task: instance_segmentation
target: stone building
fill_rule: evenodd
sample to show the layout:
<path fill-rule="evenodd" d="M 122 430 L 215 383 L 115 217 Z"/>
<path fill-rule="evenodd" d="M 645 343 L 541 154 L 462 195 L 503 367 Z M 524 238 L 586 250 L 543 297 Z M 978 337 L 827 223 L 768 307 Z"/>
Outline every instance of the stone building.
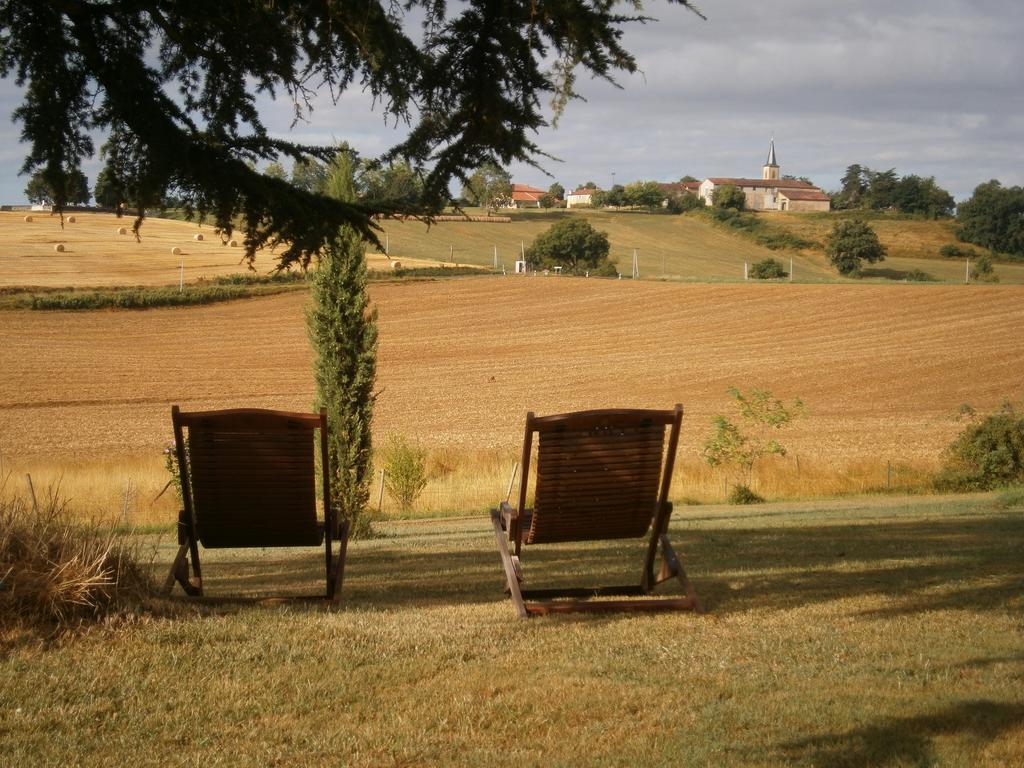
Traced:
<path fill-rule="evenodd" d="M 774 140 L 772 139 L 768 156 L 760 179 L 716 177 L 709 178 L 700 183 L 698 194 L 708 206 L 712 204 L 715 188 L 725 185 L 733 185 L 742 190 L 746 198 L 746 208 L 750 210 L 813 211 L 830 211 L 830 198 L 821 189 L 806 181 L 780 178 L 780 167 L 776 159 Z"/>

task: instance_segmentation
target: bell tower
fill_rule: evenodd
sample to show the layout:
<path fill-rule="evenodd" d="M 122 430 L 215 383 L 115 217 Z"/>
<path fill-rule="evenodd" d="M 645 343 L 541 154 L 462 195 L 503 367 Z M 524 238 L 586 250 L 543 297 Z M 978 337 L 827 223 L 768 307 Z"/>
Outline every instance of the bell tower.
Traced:
<path fill-rule="evenodd" d="M 768 156 L 765 164 L 762 170 L 762 180 L 776 180 L 780 178 L 780 169 L 776 159 L 774 144 L 774 137 L 772 137 Z"/>

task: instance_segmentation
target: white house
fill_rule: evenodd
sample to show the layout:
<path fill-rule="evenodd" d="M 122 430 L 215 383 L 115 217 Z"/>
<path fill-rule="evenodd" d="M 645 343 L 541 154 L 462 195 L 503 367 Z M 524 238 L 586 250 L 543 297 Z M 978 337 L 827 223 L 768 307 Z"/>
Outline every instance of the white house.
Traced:
<path fill-rule="evenodd" d="M 585 188 L 581 187 L 566 195 L 566 208 L 583 207 L 592 205 L 592 197 L 593 193 L 599 191 L 592 188 Z"/>

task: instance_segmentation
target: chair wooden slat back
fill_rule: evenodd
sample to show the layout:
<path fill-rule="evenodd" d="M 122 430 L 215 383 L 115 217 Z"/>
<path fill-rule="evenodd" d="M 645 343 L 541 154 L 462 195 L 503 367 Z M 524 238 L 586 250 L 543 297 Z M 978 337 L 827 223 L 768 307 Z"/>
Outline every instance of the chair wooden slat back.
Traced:
<path fill-rule="evenodd" d="M 323 541 L 323 527 L 318 525 L 315 473 L 315 429 L 324 427 L 322 416 L 266 411 L 237 410 L 212 412 L 174 413 L 174 425 L 178 444 L 182 445 L 182 428 L 188 428 L 188 468 L 182 473 L 186 511 L 192 518 L 198 540 L 207 548 L 232 547 L 282 547 L 318 545 Z"/>
<path fill-rule="evenodd" d="M 667 492 L 670 472 L 674 456 L 667 456 L 665 436 L 678 431 L 679 419 L 675 411 L 621 410 L 603 410 L 536 418 L 528 415 L 527 433 L 538 433 L 535 499 L 530 525 L 522 538 L 525 544 L 640 537 L 647 532 Z M 526 475 L 524 471 L 520 508 L 524 508 Z M 670 439 L 670 450 L 674 454 L 676 439 Z"/>

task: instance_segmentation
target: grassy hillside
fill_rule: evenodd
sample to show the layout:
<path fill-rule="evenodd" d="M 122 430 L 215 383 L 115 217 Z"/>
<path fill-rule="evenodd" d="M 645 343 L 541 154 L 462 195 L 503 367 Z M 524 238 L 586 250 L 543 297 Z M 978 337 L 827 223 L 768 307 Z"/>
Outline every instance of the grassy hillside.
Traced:
<path fill-rule="evenodd" d="M 824 238 L 835 222 L 847 214 L 756 213 L 767 227 L 820 245 L 804 250 L 768 250 L 750 237 L 698 213 L 676 216 L 625 211 L 579 210 L 529 211 L 502 212 L 512 217 L 510 224 L 493 224 L 442 222 L 428 229 L 419 222 L 384 222 L 392 257 L 447 260 L 471 264 L 492 265 L 496 245 L 499 260 L 510 272 L 522 246 L 565 216 L 584 216 L 598 229 L 607 233 L 612 245 L 611 256 L 626 275 L 631 271 L 633 249 L 637 250 L 641 277 L 707 281 L 741 281 L 744 262 L 752 263 L 769 257 L 781 260 L 788 270 L 791 258 L 796 282 L 845 282 L 828 263 L 823 251 Z M 937 254 L 940 246 L 956 242 L 951 221 L 928 221 L 875 214 L 871 221 L 890 253 L 885 261 L 866 273 L 867 279 L 885 283 L 903 280 L 906 273 L 919 268 L 941 282 L 963 282 L 964 261 L 944 259 Z M 1001 264 L 996 269 L 1002 283 L 1024 284 L 1024 264 Z"/>
<path fill-rule="evenodd" d="M 611 257 L 625 274 L 630 274 L 634 248 L 637 252 L 641 277 L 692 280 L 740 280 L 743 276 L 743 264 L 778 255 L 788 263 L 789 256 L 794 256 L 796 274 L 801 279 L 827 279 L 833 276 L 820 260 L 796 254 L 774 252 L 711 222 L 704 216 L 693 215 L 677 216 L 626 211 L 582 210 L 567 210 L 502 212 L 513 219 L 509 224 L 442 222 L 429 228 L 418 222 L 383 222 L 392 257 L 447 260 L 453 258 L 460 263 L 492 265 L 496 246 L 499 263 L 511 271 L 523 245 L 528 247 L 534 238 L 560 219 L 567 217 L 586 217 L 598 230 L 606 232 L 611 243 Z"/>

